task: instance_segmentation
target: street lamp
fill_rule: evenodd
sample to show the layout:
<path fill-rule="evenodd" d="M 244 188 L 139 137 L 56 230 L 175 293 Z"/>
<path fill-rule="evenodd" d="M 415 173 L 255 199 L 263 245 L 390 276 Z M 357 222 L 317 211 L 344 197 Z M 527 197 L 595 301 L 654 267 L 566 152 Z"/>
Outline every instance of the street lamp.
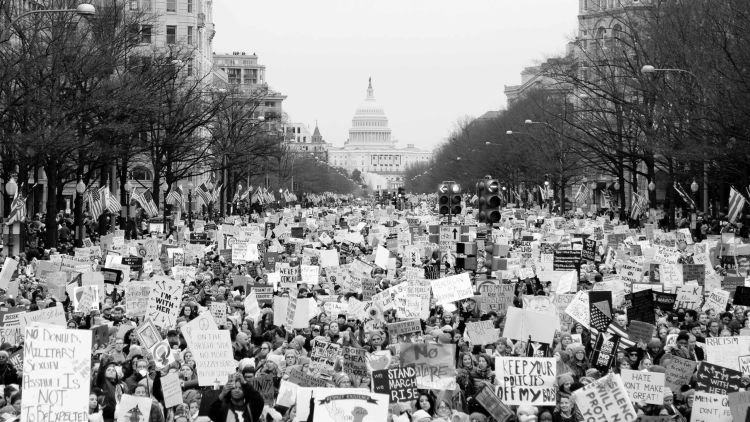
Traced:
<path fill-rule="evenodd" d="M 673 72 L 689 74 L 695 78 L 698 79 L 696 75 L 692 72 L 688 70 L 676 68 L 656 68 L 655 66 L 647 64 L 641 67 L 641 72 L 645 74 L 653 74 L 657 72 Z"/>
<path fill-rule="evenodd" d="M 126 239 L 129 239 L 129 231 L 128 227 L 130 218 L 130 202 L 131 194 L 133 187 L 128 180 L 124 186 L 126 201 L 126 217 L 124 231 L 125 229 Z"/>
<path fill-rule="evenodd" d="M 187 186 L 188 190 L 188 226 L 191 232 L 193 231 L 192 212 L 192 193 L 194 186 L 193 182 L 189 182 Z"/>
<path fill-rule="evenodd" d="M 18 185 L 13 177 L 5 184 L 5 190 L 7 194 L 10 198 L 14 198 L 18 190 Z M 13 253 L 13 240 L 14 228 L 16 224 L 15 222 L 9 225 L 8 242 L 8 249 L 7 256 L 11 256 Z"/>
<path fill-rule="evenodd" d="M 46 9 L 32 10 L 24 13 L 13 19 L 7 27 L 0 31 L 0 42 L 6 42 L 10 37 L 10 30 L 17 22 L 26 17 L 31 15 L 38 14 L 67 13 L 74 13 L 83 16 L 90 16 L 96 14 L 96 10 L 94 5 L 86 3 L 83 3 L 78 5 L 75 9 Z"/>
<path fill-rule="evenodd" d="M 650 181 L 648 185 L 648 190 L 654 192 L 656 188 L 654 181 Z"/>
<path fill-rule="evenodd" d="M 78 247 L 83 247 L 83 238 L 85 233 L 83 225 L 83 195 L 87 188 L 80 175 L 79 175 L 77 183 L 75 187 L 76 194 L 75 205 L 75 213 L 74 217 L 76 234 L 75 233 L 76 245 Z"/>

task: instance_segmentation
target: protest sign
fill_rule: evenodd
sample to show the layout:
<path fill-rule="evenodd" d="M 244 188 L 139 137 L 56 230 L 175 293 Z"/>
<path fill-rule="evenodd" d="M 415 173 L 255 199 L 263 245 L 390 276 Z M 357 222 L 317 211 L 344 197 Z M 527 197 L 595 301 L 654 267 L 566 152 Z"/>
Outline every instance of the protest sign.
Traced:
<path fill-rule="evenodd" d="M 704 347 L 705 355 L 705 361 L 711 363 L 738 371 L 740 370 L 738 356 L 746 355 L 750 353 L 750 336 L 733 336 L 729 337 L 706 337 Z"/>
<path fill-rule="evenodd" d="M 6 256 L 2 266 L 2 270 L 0 270 L 0 289 L 7 291 L 10 281 L 18 266 L 18 261 L 8 256 Z"/>
<path fill-rule="evenodd" d="M 664 405 L 665 374 L 661 373 L 653 372 L 635 371 L 622 368 L 621 372 L 622 380 L 632 402 L 644 402 L 650 404 Z"/>
<path fill-rule="evenodd" d="M 138 335 L 141 345 L 147 349 L 151 349 L 154 346 L 161 341 L 161 335 L 156 327 L 151 320 L 145 320 L 136 330 L 136 334 Z"/>
<path fill-rule="evenodd" d="M 321 377 L 309 373 L 305 371 L 301 368 L 294 368 L 290 371 L 288 380 L 289 382 L 302 387 L 327 387 L 327 381 Z"/>
<path fill-rule="evenodd" d="M 589 298 L 588 291 L 581 290 L 576 292 L 565 311 L 571 318 L 585 327 L 585 328 L 590 329 Z"/>
<path fill-rule="evenodd" d="M 279 287 L 283 289 L 288 289 L 296 287 L 299 279 L 299 275 L 300 267 L 296 266 L 292 267 L 289 263 L 277 263 L 276 268 L 280 275 L 280 282 Z"/>
<path fill-rule="evenodd" d="M 750 287 L 742 286 L 737 286 L 733 298 L 733 304 L 736 305 L 746 306 L 750 306 Z"/>
<path fill-rule="evenodd" d="M 260 375 L 254 377 L 248 381 L 248 384 L 261 394 L 266 405 L 273 405 L 275 399 L 274 380 L 272 376 L 266 375 Z"/>
<path fill-rule="evenodd" d="M 311 284 L 318 284 L 319 280 L 319 273 L 320 267 L 317 265 L 301 265 L 301 275 L 302 283 Z"/>
<path fill-rule="evenodd" d="M 192 349 L 192 337 L 198 333 L 208 331 L 216 331 L 218 328 L 210 312 L 203 312 L 194 319 L 181 327 L 181 331 L 187 342 L 188 346 Z"/>
<path fill-rule="evenodd" d="M 636 342 L 648 343 L 652 338 L 654 334 L 655 326 L 651 324 L 640 321 L 635 320 L 629 322 L 628 329 L 628 337 L 632 340 Z"/>
<path fill-rule="evenodd" d="M 700 391 L 696 391 L 693 397 L 693 403 L 690 422 L 733 422 L 732 415 L 727 395 L 716 394 Z M 734 420 L 736 422 L 740 420 Z"/>
<path fill-rule="evenodd" d="M 603 421 L 626 420 L 635 420 L 637 415 L 620 376 L 611 373 L 605 377 L 601 378 L 578 390 L 573 393 L 573 398 L 581 413 L 585 420 L 599 420 Z"/>
<path fill-rule="evenodd" d="M 500 357 L 496 357 L 495 368 L 497 373 L 498 391 L 498 396 L 505 404 L 514 405 L 554 406 L 556 402 L 556 396 L 557 390 L 555 382 L 556 378 L 556 366 L 554 358 Z"/>
<path fill-rule="evenodd" d="M 61 302 L 57 302 L 56 306 L 35 311 L 22 313 L 18 316 L 19 323 L 19 327 L 24 328 L 34 323 L 40 323 L 58 326 L 65 327 L 67 322 L 65 316 L 65 311 Z"/>
<path fill-rule="evenodd" d="M 436 344 L 419 343 L 415 344 L 405 344 L 401 345 L 400 366 L 404 367 L 410 365 L 415 365 L 417 384 L 418 388 L 446 390 L 452 390 L 457 388 L 456 377 L 455 356 L 456 350 L 453 344 Z"/>
<path fill-rule="evenodd" d="M 389 396 L 384 394 L 372 393 L 365 389 L 343 388 L 314 389 L 312 396 L 315 404 L 312 422 L 349 421 L 359 422 L 368 421 L 386 421 L 388 417 Z"/>
<path fill-rule="evenodd" d="M 551 344 L 558 324 L 556 315 L 553 315 L 531 311 L 519 308 L 512 307 L 508 309 L 504 327 L 503 336 L 515 340 L 527 341 L 530 337 L 532 341 Z"/>
<path fill-rule="evenodd" d="M 131 422 L 143 420 L 148 420 L 147 415 L 150 415 L 152 402 L 150 397 L 140 397 L 128 394 L 122 394 L 115 413 L 116 422 Z"/>
<path fill-rule="evenodd" d="M 442 278 L 431 281 L 431 286 L 436 303 L 441 304 L 445 304 L 472 297 L 474 296 L 474 292 L 468 272 L 456 275 Z"/>
<path fill-rule="evenodd" d="M 225 384 L 227 380 L 227 376 L 236 372 L 236 363 L 233 357 L 233 353 L 232 344 L 229 331 L 225 330 L 206 330 L 193 330 L 191 334 L 191 342 L 189 346 L 196 364 L 196 370 L 200 387 L 206 386 L 217 387 Z"/>
<path fill-rule="evenodd" d="M 314 342 L 310 356 L 310 364 L 309 368 L 312 373 L 317 374 L 324 374 L 329 375 L 333 374 L 335 365 L 342 350 L 342 346 L 339 344 L 321 340 L 316 338 Z"/>
<path fill-rule="evenodd" d="M 131 318 L 144 316 L 148 308 L 148 302 L 152 287 L 152 283 L 140 281 L 132 281 L 124 285 L 125 293 L 126 311 L 126 315 Z"/>
<path fill-rule="evenodd" d="M 91 376 L 91 332 L 83 330 L 71 330 L 61 327 L 40 324 L 26 326 L 24 333 L 25 340 L 23 357 L 24 369 L 22 376 L 23 380 L 23 394 L 20 420 L 26 422 L 57 420 L 78 421 L 88 419 L 88 401 Z"/>
<path fill-rule="evenodd" d="M 705 301 L 703 308 L 704 311 L 709 310 L 713 310 L 716 314 L 720 314 L 726 311 L 726 307 L 729 300 L 730 292 L 723 290 L 712 290 L 708 295 Z"/>
<path fill-rule="evenodd" d="M 374 392 L 388 395 L 390 399 L 390 403 L 403 402 L 407 402 L 418 399 L 419 394 L 417 388 L 416 375 L 416 371 L 413 365 L 409 366 L 373 371 L 372 375 L 373 387 Z"/>
<path fill-rule="evenodd" d="M 581 258 L 581 250 L 563 249 L 554 251 L 553 266 L 553 271 L 575 271 L 580 264 Z"/>
<path fill-rule="evenodd" d="M 674 306 L 676 301 L 677 295 L 672 293 L 666 293 L 662 292 L 652 291 L 653 297 L 654 305 L 664 312 L 670 312 L 674 311 Z"/>
<path fill-rule="evenodd" d="M 750 392 L 746 391 L 728 393 L 728 405 L 730 409 L 732 417 L 734 421 L 747 421 L 750 404 Z"/>
<path fill-rule="evenodd" d="M 741 380 L 743 374 L 739 371 L 708 363 L 704 361 L 699 363 L 696 375 L 696 391 L 702 391 L 712 393 L 725 395 L 731 392 L 739 391 L 743 388 Z"/>
<path fill-rule="evenodd" d="M 226 325 L 227 313 L 227 304 L 224 302 L 212 302 L 210 305 L 210 312 L 215 321 L 217 325 L 221 327 Z"/>
<path fill-rule="evenodd" d="M 591 356 L 591 365 L 602 372 L 607 372 L 613 365 L 615 361 L 619 343 L 621 337 L 602 331 L 598 333 L 598 335 Z"/>
<path fill-rule="evenodd" d="M 486 282 L 479 285 L 478 291 L 480 295 L 475 297 L 481 313 L 487 313 L 493 311 L 499 314 L 502 314 L 506 312 L 508 307 L 512 305 L 515 291 L 515 284 L 495 284 L 490 282 Z"/>
<path fill-rule="evenodd" d="M 630 300 L 630 306 L 627 310 L 627 314 L 628 320 L 636 320 L 652 324 L 655 324 L 655 315 L 652 291 L 650 289 L 637 292 L 627 295 L 626 300 Z"/>
<path fill-rule="evenodd" d="M 498 396 L 493 392 L 491 387 L 485 385 L 475 396 L 476 401 L 498 422 L 504 422 L 510 419 L 515 415 L 508 406 L 502 402 Z"/>
<path fill-rule="evenodd" d="M 175 326 L 177 317 L 179 316 L 180 306 L 182 300 L 183 286 L 181 282 L 161 278 L 155 282 L 149 296 L 146 316 L 153 321 L 157 325 L 164 328 L 171 328 Z"/>
<path fill-rule="evenodd" d="M 178 373 L 173 372 L 161 377 L 161 382 L 164 399 L 164 404 L 166 408 L 170 408 L 184 403 L 183 402 L 181 383 Z"/>
<path fill-rule="evenodd" d="M 423 333 L 420 319 L 412 319 L 414 320 L 401 321 L 387 324 L 391 344 L 404 343 L 413 343 L 417 342 L 418 338 L 422 336 Z"/>
<path fill-rule="evenodd" d="M 367 351 L 363 348 L 343 346 L 342 351 L 342 355 L 343 359 L 342 364 L 343 371 L 348 374 L 364 377 L 368 376 L 366 361 Z"/>
<path fill-rule="evenodd" d="M 674 306 L 675 309 L 690 309 L 699 310 L 701 305 L 703 302 L 703 287 L 696 284 L 685 284 L 677 289 L 676 294 L 677 294 Z"/>
<path fill-rule="evenodd" d="M 499 340 L 499 329 L 495 328 L 492 321 L 488 320 L 487 321 L 471 322 L 466 323 L 466 333 L 470 341 L 474 345 L 478 345 L 493 344 Z"/>

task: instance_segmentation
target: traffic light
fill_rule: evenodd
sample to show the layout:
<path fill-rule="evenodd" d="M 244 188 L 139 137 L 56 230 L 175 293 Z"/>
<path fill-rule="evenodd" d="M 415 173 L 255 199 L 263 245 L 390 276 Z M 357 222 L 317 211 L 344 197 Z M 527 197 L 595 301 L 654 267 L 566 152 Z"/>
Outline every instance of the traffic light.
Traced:
<path fill-rule="evenodd" d="M 376 190 L 374 194 L 375 194 L 375 202 L 376 204 L 380 204 L 381 200 L 381 195 L 380 190 Z"/>
<path fill-rule="evenodd" d="M 398 200 L 398 196 L 397 198 L 396 192 L 393 192 L 391 198 L 391 205 L 395 206 L 393 207 L 397 206 Z"/>
<path fill-rule="evenodd" d="M 404 204 L 406 200 L 405 195 L 405 188 L 403 187 L 398 187 L 398 192 L 397 197 L 400 210 L 401 209 L 403 209 Z"/>
<path fill-rule="evenodd" d="M 462 201 L 461 188 L 457 183 L 451 185 L 451 215 L 457 215 L 461 214 L 462 209 L 461 204 Z"/>
<path fill-rule="evenodd" d="M 450 184 L 446 182 L 442 182 L 438 188 L 438 210 L 440 215 L 450 215 L 450 203 L 451 201 Z"/>
<path fill-rule="evenodd" d="M 459 184 L 453 181 L 443 181 L 438 188 L 438 206 L 440 215 L 457 215 L 461 213 L 461 202 L 462 198 L 461 193 L 461 188 Z"/>
<path fill-rule="evenodd" d="M 499 209 L 501 202 L 501 198 L 499 194 L 499 183 L 498 181 L 487 176 L 477 183 L 477 192 L 479 207 L 479 212 L 478 217 L 479 221 L 491 224 L 499 222 L 501 215 Z"/>

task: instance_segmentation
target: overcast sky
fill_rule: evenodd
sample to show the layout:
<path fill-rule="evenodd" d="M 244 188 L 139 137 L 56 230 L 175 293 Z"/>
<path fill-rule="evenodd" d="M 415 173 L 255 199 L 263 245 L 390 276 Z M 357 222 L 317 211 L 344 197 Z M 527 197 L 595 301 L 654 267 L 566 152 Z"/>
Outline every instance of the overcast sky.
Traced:
<path fill-rule="evenodd" d="M 488 111 L 505 107 L 504 85 L 519 85 L 522 68 L 564 53 L 566 43 L 575 33 L 579 0 L 272 0 L 268 1 L 218 0 L 214 2 L 214 19 L 217 33 L 213 44 L 216 53 L 243 51 L 259 55 L 259 62 L 266 66 L 266 78 L 271 87 L 288 96 L 283 105 L 291 120 L 309 125 L 311 132 L 317 119 L 323 137 L 328 142 L 341 147 L 346 140 L 355 108 L 365 99 L 368 77 L 372 77 L 376 100 L 384 107 L 393 135 L 403 148 L 410 142 L 421 148 L 431 149 L 446 139 L 458 120 L 466 116 L 477 117 Z"/>

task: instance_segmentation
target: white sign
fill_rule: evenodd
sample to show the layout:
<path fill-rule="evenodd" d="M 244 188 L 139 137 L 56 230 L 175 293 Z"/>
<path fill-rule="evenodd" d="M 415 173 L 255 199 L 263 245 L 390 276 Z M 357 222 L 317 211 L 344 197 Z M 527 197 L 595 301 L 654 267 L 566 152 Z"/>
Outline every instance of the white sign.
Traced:
<path fill-rule="evenodd" d="M 431 286 L 436 303 L 441 304 L 445 304 L 472 297 L 474 296 L 474 292 L 469 275 L 468 273 L 462 273 L 457 275 L 446 277 L 431 281 Z"/>
<path fill-rule="evenodd" d="M 149 296 L 146 316 L 150 319 L 157 325 L 163 328 L 171 328 L 175 326 L 179 314 L 183 291 L 183 286 L 181 282 L 174 281 L 166 279 L 159 279 L 154 284 Z"/>
<path fill-rule="evenodd" d="M 638 371 L 622 369 L 621 374 L 623 382 L 630 398 L 634 402 L 638 402 L 652 404 L 663 405 L 665 382 L 665 374 L 663 373 Z"/>

